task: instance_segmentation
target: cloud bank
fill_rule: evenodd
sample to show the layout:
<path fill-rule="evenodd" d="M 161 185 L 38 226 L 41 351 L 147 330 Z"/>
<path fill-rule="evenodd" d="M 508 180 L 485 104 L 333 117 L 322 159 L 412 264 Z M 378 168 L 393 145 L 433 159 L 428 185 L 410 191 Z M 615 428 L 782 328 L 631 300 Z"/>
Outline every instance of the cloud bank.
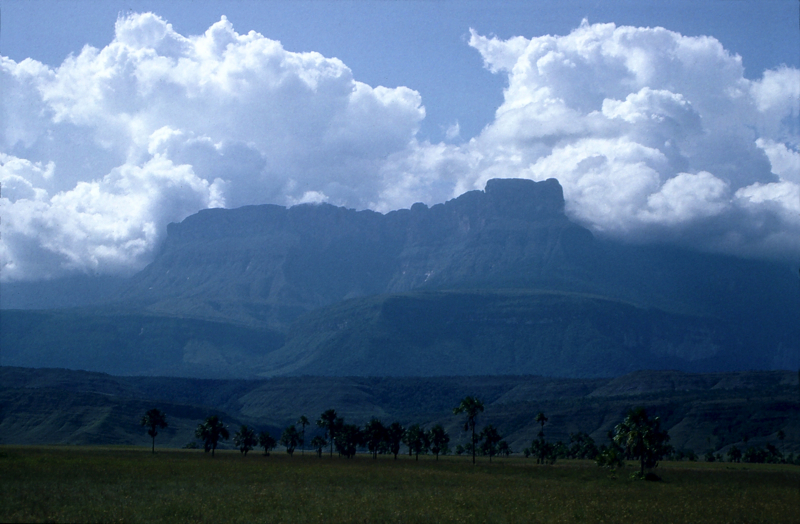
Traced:
<path fill-rule="evenodd" d="M 30 58 L 18 63 L 0 56 L 0 216 L 0 260 L 2 281 L 50 278 L 72 272 L 126 274 L 141 268 L 152 258 L 169 224 L 201 209 L 264 203 L 290 204 L 322 202 L 387 211 L 418 202 L 437 203 L 484 184 L 493 177 L 558 178 L 564 187 L 569 216 L 599 233 L 638 242 L 667 241 L 751 256 L 782 257 L 800 255 L 800 70 L 785 67 L 765 72 L 757 82 L 744 79 L 742 63 L 711 37 L 689 38 L 667 30 L 583 24 L 569 35 L 501 40 L 472 33 L 469 44 L 481 54 L 486 68 L 509 79 L 502 104 L 491 123 L 477 136 L 461 142 L 457 122 L 448 132 L 448 143 L 419 142 L 415 136 L 425 113 L 420 94 L 406 87 L 373 87 L 357 81 L 343 62 L 314 53 L 294 53 L 258 33 L 238 34 L 224 17 L 200 36 L 181 36 L 165 21 L 149 12 L 118 19 L 114 40 L 101 50 L 88 46 L 53 70 Z"/>
<path fill-rule="evenodd" d="M 800 71 L 784 67 L 766 72 L 758 82 L 745 79 L 741 58 L 730 54 L 712 37 L 688 37 L 660 28 L 617 27 L 612 24 L 590 25 L 586 22 L 564 37 L 515 38 L 505 41 L 473 34 L 469 44 L 480 52 L 488 69 L 508 76 L 509 83 L 494 122 L 473 142 L 487 167 L 480 171 L 473 185 L 480 186 L 490 176 L 521 176 L 536 180 L 557 177 L 564 187 L 568 214 L 596 231 L 635 241 L 666 240 L 716 250 L 755 256 L 800 255 L 800 129 Z"/>

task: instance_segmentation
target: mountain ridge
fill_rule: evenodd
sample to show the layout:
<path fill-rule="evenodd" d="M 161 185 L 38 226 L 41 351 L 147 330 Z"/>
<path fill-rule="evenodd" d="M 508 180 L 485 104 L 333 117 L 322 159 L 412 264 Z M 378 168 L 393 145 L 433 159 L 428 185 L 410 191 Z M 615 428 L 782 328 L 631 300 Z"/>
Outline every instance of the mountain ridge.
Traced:
<path fill-rule="evenodd" d="M 410 209 L 393 211 L 383 215 L 369 210 L 357 211 L 324 204 L 303 205 L 286 208 L 272 205 L 250 206 L 233 210 L 207 209 L 169 227 L 167 238 L 160 253 L 150 265 L 135 276 L 120 297 L 156 311 L 175 311 L 176 298 L 195 305 L 195 314 L 231 319 L 225 308 L 233 308 L 236 315 L 280 329 L 302 313 L 349 298 L 425 288 L 445 288 L 489 276 L 494 266 L 511 257 L 509 247 L 527 251 L 513 254 L 518 259 L 544 266 L 565 234 L 591 239 L 591 233 L 567 220 L 561 186 L 553 179 L 540 183 L 524 180 L 489 181 L 486 191 L 470 191 L 450 201 L 430 207 L 417 203 Z M 500 245 L 484 245 L 503 231 L 510 237 Z"/>
<path fill-rule="evenodd" d="M 430 208 L 422 204 L 384 214 L 320 204 L 285 207 L 269 205 L 204 210 L 170 226 L 163 247 L 151 264 L 111 292 L 95 293 L 84 309 L 0 312 L 4 364 L 37 366 L 53 364 L 124 374 L 169 374 L 220 378 L 285 373 L 424 376 L 474 374 L 478 369 L 507 374 L 521 361 L 525 372 L 565 376 L 613 376 L 639 369 L 668 367 L 691 372 L 754 369 L 793 369 L 800 366 L 800 296 L 795 271 L 784 264 L 695 252 L 665 245 L 633 246 L 598 237 L 565 216 L 563 192 L 558 182 L 502 179 Z M 548 330 L 539 320 L 552 317 L 553 310 L 560 312 Z M 508 358 L 505 368 L 496 362 Z M 346 328 L 320 328 L 332 324 Z"/>

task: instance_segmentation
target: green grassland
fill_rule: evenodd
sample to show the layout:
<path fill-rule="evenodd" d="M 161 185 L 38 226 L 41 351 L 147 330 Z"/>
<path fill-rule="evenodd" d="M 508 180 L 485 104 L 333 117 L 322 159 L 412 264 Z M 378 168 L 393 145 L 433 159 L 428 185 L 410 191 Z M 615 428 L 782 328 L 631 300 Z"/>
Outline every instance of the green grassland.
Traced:
<path fill-rule="evenodd" d="M 563 461 L 551 466 L 537 466 L 534 461 L 520 458 L 482 460 L 474 467 L 465 457 L 421 457 L 418 462 L 404 455 L 396 461 L 384 455 L 375 460 L 364 454 L 349 460 L 337 457 L 274 453 L 267 458 L 255 451 L 245 457 L 234 451 L 222 451 L 214 459 L 201 451 L 179 450 L 158 451 L 154 456 L 144 448 L 4 446 L 0 448 L 0 521 L 103 522 L 628 522 L 771 522 L 797 522 L 800 499 L 800 469 L 795 466 L 715 463 L 661 463 L 657 470 L 663 479 L 660 483 L 631 480 L 634 464 L 612 473 L 586 461 Z"/>

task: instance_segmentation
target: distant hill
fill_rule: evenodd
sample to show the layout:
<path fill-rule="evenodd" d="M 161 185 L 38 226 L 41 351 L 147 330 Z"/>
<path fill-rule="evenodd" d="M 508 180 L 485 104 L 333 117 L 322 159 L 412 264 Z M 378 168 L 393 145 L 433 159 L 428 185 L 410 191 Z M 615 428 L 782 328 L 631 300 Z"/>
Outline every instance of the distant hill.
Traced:
<path fill-rule="evenodd" d="M 800 365 L 800 290 L 796 269 L 785 264 L 701 253 L 664 246 L 631 246 L 596 237 L 564 215 L 564 198 L 558 181 L 489 180 L 484 191 L 472 191 L 430 208 L 422 204 L 385 214 L 347 209 L 325 204 L 284 207 L 269 205 L 204 210 L 170 227 L 164 244 L 152 264 L 129 279 L 84 280 L 4 286 L 2 305 L 17 304 L 0 312 L 0 365 L 51 366 L 135 375 L 168 375 L 225 378 L 296 374 L 374 376 L 415 376 L 528 373 L 568 377 L 611 377 L 639 369 L 676 369 L 694 372 L 760 369 L 797 369 Z M 48 289 L 64 292 L 60 298 L 48 295 Z M 31 310 L 38 304 L 61 309 Z"/>
<path fill-rule="evenodd" d="M 57 279 L 32 282 L 5 282 L 0 285 L 0 309 L 50 309 L 84 307 L 106 303 L 115 300 L 120 290 L 128 284 L 128 279 L 120 277 L 81 275 Z"/>
<path fill-rule="evenodd" d="M 585 294 L 515 290 L 511 291 L 428 291 L 354 299 L 314 311 L 298 319 L 289 331 L 285 346 L 265 356 L 263 375 L 329 375 L 404 376 L 533 374 L 568 377 L 611 377 L 642 369 L 677 369 L 696 372 L 735 370 L 750 366 L 767 369 L 774 366 L 775 353 L 751 354 L 751 348 L 760 344 L 749 329 L 714 316 L 682 315 Z"/>
<path fill-rule="evenodd" d="M 403 378 L 349 377 L 283 377 L 264 380 L 209 380 L 163 377 L 119 377 L 102 374 L 62 370 L 0 367 L 0 444 L 128 444 L 149 445 L 149 438 L 137 422 L 145 410 L 156 406 L 166 412 L 170 425 L 157 439 L 157 445 L 180 447 L 192 440 L 194 427 L 209 414 L 219 414 L 232 430 L 243 422 L 276 434 L 303 414 L 313 422 L 324 410 L 333 408 L 349 422 L 362 425 L 375 415 L 385 422 L 420 423 L 427 427 L 440 422 L 450 433 L 454 444 L 465 441 L 462 418 L 452 414 L 452 409 L 465 395 L 476 395 L 484 401 L 487 410 L 479 419 L 479 426 L 492 422 L 518 452 L 528 445 L 540 429 L 534 418 L 542 410 L 550 419 L 544 430 L 549 441 L 568 441 L 570 432 L 586 431 L 599 443 L 605 442 L 606 432 L 621 421 L 628 409 L 643 405 L 651 414 L 661 416 L 675 446 L 702 452 L 709 447 L 723 451 L 735 444 L 742 448 L 746 436 L 750 445 L 761 446 L 768 442 L 778 445 L 777 430 L 785 431 L 784 450 L 800 453 L 800 401 L 797 372 L 753 372 L 690 374 L 673 371 L 641 371 L 613 379 L 569 379 L 532 376 L 502 376 Z M 313 425 L 306 429 L 308 439 L 316 431 Z"/>
<path fill-rule="evenodd" d="M 230 323 L 125 311 L 85 309 L 43 311 L 7 310 L 0 313 L 0 365 L 34 367 L 48 365 L 125 375 L 224 378 L 249 378 L 284 375 L 345 376 L 423 376 L 495 374 L 534 374 L 557 377 L 612 377 L 638 370 L 661 369 L 704 372 L 778 368 L 791 362 L 792 353 L 781 351 L 780 335 L 769 339 L 748 325 L 715 316 L 679 314 L 591 295 L 551 291 L 512 290 L 448 291 L 422 291 L 351 299 L 307 313 L 294 321 L 286 332 Z"/>
<path fill-rule="evenodd" d="M 212 377 L 217 378 L 254 376 L 253 367 L 262 362 L 267 353 L 281 347 L 284 341 L 283 334 L 268 330 L 226 323 L 109 309 L 67 309 L 46 311 L 8 310 L 0 312 L 0 365 L 38 367 L 43 365 L 127 375 L 146 375 Z"/>

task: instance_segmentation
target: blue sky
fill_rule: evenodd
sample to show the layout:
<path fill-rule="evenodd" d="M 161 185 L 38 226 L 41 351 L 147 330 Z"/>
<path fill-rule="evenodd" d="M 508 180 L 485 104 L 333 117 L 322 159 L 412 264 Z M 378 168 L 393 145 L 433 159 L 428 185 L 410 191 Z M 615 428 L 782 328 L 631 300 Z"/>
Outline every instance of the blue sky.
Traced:
<path fill-rule="evenodd" d="M 762 258 L 797 259 L 800 247 L 800 2 L 793 0 L 486 2 L 454 1 L 174 2 L 170 1 L 1 1 L 0 84 L 5 96 L 0 108 L 0 267 L 2 281 L 52 278 L 75 272 L 129 274 L 152 260 L 168 225 L 206 207 L 320 202 L 386 211 L 421 202 L 436 204 L 497 177 L 558 178 L 564 188 L 568 216 L 599 234 L 634 242 L 670 242 L 695 248 Z"/>

